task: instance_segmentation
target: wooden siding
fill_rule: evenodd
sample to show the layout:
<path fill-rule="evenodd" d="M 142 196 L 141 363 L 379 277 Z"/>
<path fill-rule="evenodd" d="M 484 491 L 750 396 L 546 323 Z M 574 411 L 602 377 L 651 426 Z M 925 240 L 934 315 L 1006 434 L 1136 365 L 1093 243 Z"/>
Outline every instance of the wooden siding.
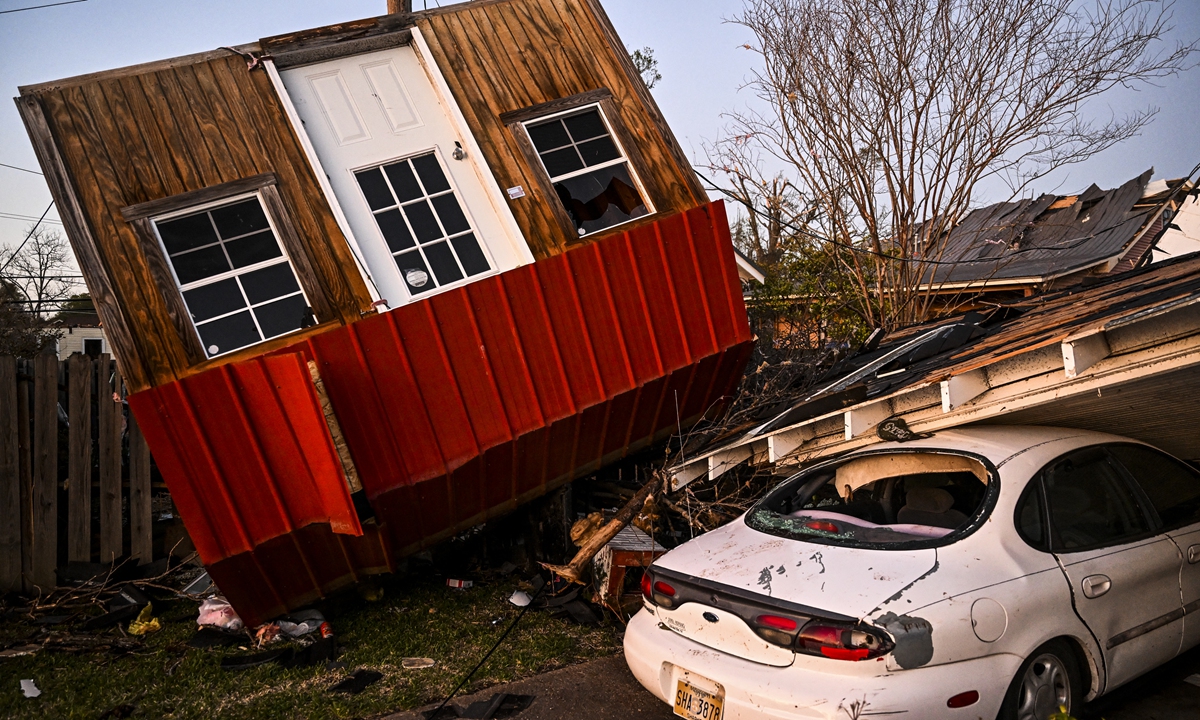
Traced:
<path fill-rule="evenodd" d="M 168 383 L 202 369 L 243 357 L 245 352 L 209 361 L 196 356 L 190 325 L 177 319 L 178 288 L 165 285 L 147 253 L 130 223 L 121 216 L 121 208 L 266 173 L 277 175 L 279 196 L 307 254 L 296 266 L 311 266 L 310 281 L 320 289 L 321 299 L 312 299 L 321 323 L 351 323 L 372 303 L 350 251 L 265 71 L 249 71 L 242 56 L 222 51 L 167 62 L 24 88 L 18 104 L 36 147 L 60 208 L 78 208 L 68 231 L 126 380 L 133 392 Z M 261 353 L 263 345 L 248 350 Z"/>
<path fill-rule="evenodd" d="M 646 87 L 638 76 L 606 15 L 596 0 L 485 0 L 415 14 L 416 23 L 502 189 L 521 185 L 528 195 L 509 204 L 534 256 L 541 260 L 580 243 L 554 195 L 546 193 L 550 185 L 540 164 L 531 163 L 518 127 L 506 126 L 500 115 L 596 90 L 609 90 L 613 99 L 604 105 L 652 202 L 661 217 L 706 204 L 709 200 Z M 587 243 L 629 228 L 587 236 Z"/>

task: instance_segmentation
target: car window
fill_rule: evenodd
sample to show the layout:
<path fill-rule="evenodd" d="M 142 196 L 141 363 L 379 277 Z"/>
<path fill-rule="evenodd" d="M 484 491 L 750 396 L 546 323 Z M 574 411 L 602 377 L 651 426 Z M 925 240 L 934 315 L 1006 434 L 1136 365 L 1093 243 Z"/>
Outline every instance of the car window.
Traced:
<path fill-rule="evenodd" d="M 1109 450 L 1136 480 L 1149 499 L 1165 526 L 1174 527 L 1200 522 L 1200 475 L 1190 468 L 1166 454 L 1145 446 L 1131 445 L 1113 445 Z"/>
<path fill-rule="evenodd" d="M 968 529 L 972 519 L 977 519 L 987 497 L 995 495 L 994 472 L 977 458 L 941 451 L 866 454 L 824 465 L 797 475 L 782 484 L 747 514 L 746 523 L 756 530 L 782 536 L 848 546 L 924 546 Z"/>
<path fill-rule="evenodd" d="M 1036 478 L 1028 484 L 1018 503 L 1015 515 L 1015 522 L 1018 533 L 1030 546 L 1043 551 L 1049 551 L 1048 535 L 1045 520 L 1046 515 L 1044 508 L 1040 482 Z"/>
<path fill-rule="evenodd" d="M 1150 531 L 1149 521 L 1131 487 L 1116 463 L 1103 448 L 1090 448 L 1058 459 L 1045 469 L 1043 475 L 1054 538 L 1053 546 L 1056 551 L 1081 550 L 1116 544 Z"/>

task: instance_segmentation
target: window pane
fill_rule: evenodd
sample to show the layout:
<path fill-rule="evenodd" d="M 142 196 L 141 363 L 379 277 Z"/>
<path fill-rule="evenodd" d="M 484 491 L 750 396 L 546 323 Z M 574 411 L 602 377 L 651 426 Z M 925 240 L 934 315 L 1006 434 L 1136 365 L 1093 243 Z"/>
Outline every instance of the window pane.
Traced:
<path fill-rule="evenodd" d="M 1193 470 L 1165 454 L 1144 446 L 1124 445 L 1110 446 L 1110 451 L 1134 477 L 1150 500 L 1165 526 L 1174 527 L 1200 522 L 1200 476 Z"/>
<path fill-rule="evenodd" d="M 423 259 L 418 251 L 414 250 L 403 254 L 396 256 L 396 262 L 401 274 L 410 292 L 415 295 L 435 288 L 436 284 L 431 277 Z"/>
<path fill-rule="evenodd" d="M 275 265 L 245 274 L 239 277 L 248 299 L 254 304 L 299 291 L 300 289 L 291 267 L 286 261 Z"/>
<path fill-rule="evenodd" d="M 427 201 L 423 200 L 404 207 L 404 211 L 416 235 L 418 242 L 424 244 L 443 237 L 442 232 Z"/>
<path fill-rule="evenodd" d="M 432 199 L 433 204 L 446 232 L 452 235 L 469 230 L 470 226 L 454 194 L 445 194 Z"/>
<path fill-rule="evenodd" d="M 552 121 L 540 124 L 527 126 L 527 130 L 536 149 L 541 153 L 568 145 L 571 141 L 561 121 L 556 119 Z"/>
<path fill-rule="evenodd" d="M 479 245 L 478 241 L 473 234 L 468 234 L 450 240 L 462 265 L 468 276 L 476 275 L 491 270 L 490 265 Z"/>
<path fill-rule="evenodd" d="M 377 210 L 392 206 L 396 203 L 379 169 L 374 167 L 373 169 L 357 172 L 356 177 L 371 210 Z"/>
<path fill-rule="evenodd" d="M 1052 526 L 1056 537 L 1055 548 L 1064 550 L 1081 549 L 1116 543 L 1148 531 L 1149 525 L 1124 477 L 1103 449 L 1088 449 L 1059 461 L 1047 469 L 1044 476 Z"/>
<path fill-rule="evenodd" d="M 625 164 L 601 169 L 573 178 L 555 183 L 555 188 L 566 209 L 573 219 L 580 234 L 590 233 L 645 215 L 647 211 Z"/>
<path fill-rule="evenodd" d="M 171 257 L 171 261 L 181 284 L 186 284 L 228 271 L 230 268 L 225 255 L 220 246 L 218 245 Z"/>
<path fill-rule="evenodd" d="M 197 326 L 202 343 L 210 357 L 231 351 L 258 342 L 261 338 L 249 312 L 244 312 Z"/>
<path fill-rule="evenodd" d="M 434 154 L 429 154 L 413 158 L 411 162 L 414 166 L 424 187 L 426 194 L 434 194 L 448 190 L 450 186 Z"/>
<path fill-rule="evenodd" d="M 217 236 L 206 212 L 196 215 L 168 221 L 156 223 L 159 233 L 167 250 L 168 254 L 174 254 L 190 249 L 217 242 Z"/>
<path fill-rule="evenodd" d="M 606 136 L 579 145 L 579 151 L 585 164 L 591 166 L 620 158 L 620 154 L 612 140 Z"/>
<path fill-rule="evenodd" d="M 541 155 L 542 160 L 549 175 L 553 178 L 582 169 L 584 166 L 576 150 L 572 145 L 566 148 Z"/>
<path fill-rule="evenodd" d="M 423 248 L 440 286 L 461 280 L 463 275 L 458 266 L 448 244 L 443 241 Z"/>
<path fill-rule="evenodd" d="M 400 202 L 406 202 L 422 196 L 422 191 L 407 160 L 385 166 L 384 169 Z"/>
<path fill-rule="evenodd" d="M 282 256 L 282 252 L 272 232 L 268 231 L 244 237 L 225 243 L 226 250 L 235 268 L 244 267 Z"/>
<path fill-rule="evenodd" d="M 211 211 L 214 223 L 223 238 L 230 238 L 261 230 L 267 229 L 269 224 L 258 200 L 254 198 L 246 201 L 215 209 Z"/>
<path fill-rule="evenodd" d="M 605 126 L 597 110 L 593 109 L 582 113 L 564 118 L 564 122 L 573 140 L 577 143 L 608 134 Z"/>
<path fill-rule="evenodd" d="M 413 247 L 415 243 L 401 214 L 397 208 L 374 215 L 379 227 L 389 247 L 393 253 Z"/>
<path fill-rule="evenodd" d="M 199 322 L 243 308 L 246 303 L 235 279 L 231 278 L 213 284 L 200 287 L 184 293 L 185 302 L 194 321 Z"/>
<path fill-rule="evenodd" d="M 300 295 L 295 295 L 281 300 L 257 307 L 253 311 L 258 320 L 265 338 L 269 338 L 284 334 L 303 327 L 309 324 L 310 311 L 304 298 Z"/>
<path fill-rule="evenodd" d="M 1016 520 L 1018 533 L 1025 541 L 1033 547 L 1040 550 L 1048 550 L 1044 522 L 1045 515 L 1043 510 L 1039 479 L 1035 478 L 1029 484 L 1019 502 L 1016 512 Z"/>

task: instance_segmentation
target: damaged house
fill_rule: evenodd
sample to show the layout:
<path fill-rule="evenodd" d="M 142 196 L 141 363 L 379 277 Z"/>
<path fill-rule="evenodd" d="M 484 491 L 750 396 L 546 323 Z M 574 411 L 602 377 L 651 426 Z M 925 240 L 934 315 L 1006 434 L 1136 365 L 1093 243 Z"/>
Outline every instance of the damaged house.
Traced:
<path fill-rule="evenodd" d="M 16 100 L 129 391 L 129 402 L 205 566 L 248 625 L 253 625 L 372 574 L 391 570 L 399 558 L 497 515 L 676 431 L 717 408 L 738 382 L 752 345 L 725 210 L 710 202 L 597 0 L 490 0 L 348 22 L 184 57 L 25 87 Z"/>

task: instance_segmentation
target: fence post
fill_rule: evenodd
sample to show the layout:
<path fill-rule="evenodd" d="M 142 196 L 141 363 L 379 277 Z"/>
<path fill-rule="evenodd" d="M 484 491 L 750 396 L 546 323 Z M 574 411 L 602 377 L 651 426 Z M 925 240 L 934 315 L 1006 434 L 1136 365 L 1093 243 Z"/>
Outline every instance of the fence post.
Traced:
<path fill-rule="evenodd" d="M 0 593 L 19 591 L 22 587 L 21 576 L 22 568 L 20 467 L 19 458 L 17 380 L 17 368 L 16 357 L 5 356 L 0 358 Z"/>
<path fill-rule="evenodd" d="M 149 564 L 153 559 L 152 527 L 151 512 L 151 473 L 149 448 L 131 410 L 128 414 L 129 442 L 129 504 L 131 547 L 131 559 Z"/>
<path fill-rule="evenodd" d="M 31 583 L 46 594 L 56 586 L 58 518 L 57 508 L 58 482 L 57 476 L 58 458 L 58 426 L 57 408 L 59 363 L 57 357 L 50 353 L 43 353 L 34 360 L 34 381 L 35 385 L 33 483 L 32 491 L 34 532 L 32 554 Z"/>
<path fill-rule="evenodd" d="M 80 354 L 73 354 L 68 361 L 69 412 L 68 515 L 68 562 L 91 562 L 91 552 L 92 426 L 93 367 L 90 357 Z"/>
<path fill-rule="evenodd" d="M 120 376 L 108 354 L 101 354 L 98 363 L 99 451 L 100 475 L 100 562 L 109 563 L 123 554 L 121 459 L 121 405 L 113 400 L 114 392 L 119 392 L 121 385 Z"/>
<path fill-rule="evenodd" d="M 34 531 L 32 501 L 32 477 L 31 398 L 31 376 L 30 365 L 27 360 L 19 360 L 17 364 L 18 418 L 18 450 L 22 552 L 22 586 L 25 591 L 32 590 L 33 542 Z"/>

